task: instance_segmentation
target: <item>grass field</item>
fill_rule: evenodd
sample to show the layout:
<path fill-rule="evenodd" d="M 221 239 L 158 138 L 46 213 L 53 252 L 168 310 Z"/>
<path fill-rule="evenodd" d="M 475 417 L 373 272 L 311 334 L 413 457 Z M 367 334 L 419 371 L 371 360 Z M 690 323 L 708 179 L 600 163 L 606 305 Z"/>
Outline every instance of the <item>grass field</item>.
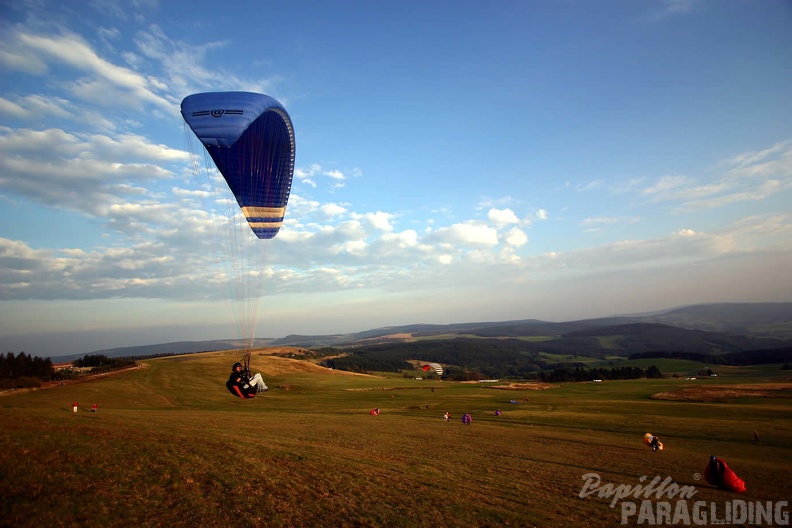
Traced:
<path fill-rule="evenodd" d="M 681 486 L 696 486 L 695 500 L 720 504 L 730 500 L 781 501 L 792 498 L 792 402 L 787 391 L 777 390 L 769 397 L 739 397 L 715 402 L 652 400 L 653 394 L 692 387 L 787 381 L 779 369 L 731 369 L 715 380 L 639 380 L 568 384 L 545 390 L 506 390 L 483 384 L 412 380 L 399 377 L 352 375 L 281 357 L 254 354 L 252 368 L 263 373 L 271 391 L 251 401 L 239 401 L 226 392 L 224 383 L 235 354 L 218 352 L 145 361 L 147 366 L 96 380 L 0 397 L 0 527 L 69 526 L 93 527 L 142 526 L 238 527 L 253 526 L 387 527 L 473 526 L 608 527 L 620 524 L 621 507 L 595 494 L 580 498 L 585 473 L 597 473 L 603 483 L 637 485 L 641 476 L 667 478 Z M 739 495 L 716 489 L 698 479 L 710 454 L 721 455 L 747 484 L 747 493 Z M 641 443 L 644 432 L 657 433 L 666 445 L 662 453 L 653 453 Z M 473 414 L 472 426 L 464 426 L 459 419 L 465 411 Z M 446 410 L 454 416 L 450 423 L 441 418 Z M 79 413 L 72 412 L 72 401 L 80 401 Z M 95 401 L 100 406 L 97 413 L 87 412 Z M 379 406 L 380 416 L 367 414 Z"/>

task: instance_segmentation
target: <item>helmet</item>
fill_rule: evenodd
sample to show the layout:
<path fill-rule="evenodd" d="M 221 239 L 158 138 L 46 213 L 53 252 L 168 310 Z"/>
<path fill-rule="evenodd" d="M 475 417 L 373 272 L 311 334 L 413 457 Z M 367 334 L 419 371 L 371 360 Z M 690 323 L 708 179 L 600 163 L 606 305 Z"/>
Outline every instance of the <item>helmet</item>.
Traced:
<path fill-rule="evenodd" d="M 238 367 L 242 368 L 242 364 L 240 362 L 236 362 L 232 367 L 232 371 L 235 371 L 237 367 Z"/>

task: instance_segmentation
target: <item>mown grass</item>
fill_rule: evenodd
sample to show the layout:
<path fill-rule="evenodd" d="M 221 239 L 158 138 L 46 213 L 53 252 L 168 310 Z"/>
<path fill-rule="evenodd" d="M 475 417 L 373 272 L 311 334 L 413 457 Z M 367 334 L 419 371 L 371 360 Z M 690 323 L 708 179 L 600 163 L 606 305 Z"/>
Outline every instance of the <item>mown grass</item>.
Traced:
<path fill-rule="evenodd" d="M 346 375 L 279 358 L 253 356 L 253 368 L 262 371 L 271 390 L 263 397 L 247 402 L 231 398 L 223 386 L 233 354 L 210 353 L 148 361 L 148 366 L 101 380 L 0 397 L 0 526 L 188 526 L 203 527 L 286 526 L 615 526 L 620 512 L 598 496 L 579 498 L 584 474 L 596 471 L 604 482 L 635 485 L 641 476 L 670 476 L 676 483 L 698 486 L 697 500 L 725 501 L 736 497 L 695 480 L 711 454 L 722 455 L 748 484 L 745 500 L 788 500 L 792 487 L 787 476 L 792 466 L 792 400 L 784 398 L 749 399 L 715 403 L 651 401 L 651 394 L 703 383 L 669 379 L 570 384 L 544 391 L 511 391 L 475 384 Z M 765 378 L 782 371 L 734 370 L 717 382 Z M 661 436 L 667 450 L 655 455 L 640 442 L 647 430 Z M 459 419 L 464 411 L 473 414 L 473 425 L 464 427 Z M 83 406 L 76 415 L 70 408 L 75 399 Z M 381 416 L 368 416 L 372 407 L 380 407 Z M 454 416 L 449 424 L 441 418 L 446 410 Z M 96 401 L 100 412 L 86 411 Z M 753 442 L 753 431 L 759 432 L 762 441 Z"/>

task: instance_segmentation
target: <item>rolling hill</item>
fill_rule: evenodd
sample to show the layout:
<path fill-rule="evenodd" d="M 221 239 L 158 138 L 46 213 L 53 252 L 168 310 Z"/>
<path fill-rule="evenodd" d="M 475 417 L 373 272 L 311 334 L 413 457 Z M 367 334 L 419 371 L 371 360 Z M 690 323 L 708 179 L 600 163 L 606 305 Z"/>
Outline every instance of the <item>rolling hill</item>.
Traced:
<path fill-rule="evenodd" d="M 309 335 L 292 335 L 276 339 L 257 339 L 255 346 L 288 346 L 308 348 L 361 346 L 406 342 L 425 339 L 488 338 L 542 338 L 541 345 L 531 348 L 551 353 L 591 355 L 613 354 L 622 355 L 651 351 L 669 350 L 706 353 L 721 353 L 789 347 L 792 343 L 792 303 L 726 303 L 688 306 L 650 314 L 625 315 L 566 322 L 551 322 L 532 319 L 498 322 L 477 322 L 440 325 L 434 324 L 417 324 L 385 327 L 349 334 Z M 234 340 L 190 341 L 95 351 L 108 357 L 133 357 L 191 353 L 195 352 L 241 348 L 241 344 Z M 82 355 L 54 357 L 55 362 L 71 361 Z"/>
<path fill-rule="evenodd" d="M 223 387 L 232 351 L 147 359 L 143 366 L 85 382 L 55 384 L 44 390 L 12 391 L 0 397 L 0 497 L 0 526 L 22 528 L 45 526 L 124 528 L 131 526 L 264 527 L 477 528 L 487 526 L 608 528 L 619 525 L 621 506 L 611 507 L 611 496 L 579 495 L 588 475 L 597 474 L 606 487 L 646 485 L 649 478 L 670 479 L 670 487 L 693 486 L 694 500 L 717 505 L 719 518 L 737 496 L 750 504 L 787 503 L 792 490 L 787 474 L 792 464 L 792 410 L 788 377 L 781 371 L 727 370 L 715 380 L 643 379 L 583 383 L 483 384 L 342 373 L 290 358 L 264 354 L 254 357 L 272 390 L 252 400 L 233 399 Z M 749 487 L 739 496 L 696 479 L 711 453 L 723 456 Z M 655 454 L 641 442 L 647 430 L 660 436 L 667 449 Z M 679 504 L 669 493 L 650 497 L 650 505 Z M 463 425 L 459 419 L 464 412 L 473 415 L 472 425 Z M 98 412 L 88 411 L 98 401 Z"/>

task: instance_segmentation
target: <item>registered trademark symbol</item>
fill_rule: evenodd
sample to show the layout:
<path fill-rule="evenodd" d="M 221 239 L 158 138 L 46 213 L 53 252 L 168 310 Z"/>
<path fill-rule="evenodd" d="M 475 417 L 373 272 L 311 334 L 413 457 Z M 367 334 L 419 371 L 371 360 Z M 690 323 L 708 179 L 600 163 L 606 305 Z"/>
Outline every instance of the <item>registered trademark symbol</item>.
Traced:
<path fill-rule="evenodd" d="M 701 479 L 701 474 L 699 473 L 694 473 L 693 476 L 694 480 L 696 480 L 697 481 Z"/>

